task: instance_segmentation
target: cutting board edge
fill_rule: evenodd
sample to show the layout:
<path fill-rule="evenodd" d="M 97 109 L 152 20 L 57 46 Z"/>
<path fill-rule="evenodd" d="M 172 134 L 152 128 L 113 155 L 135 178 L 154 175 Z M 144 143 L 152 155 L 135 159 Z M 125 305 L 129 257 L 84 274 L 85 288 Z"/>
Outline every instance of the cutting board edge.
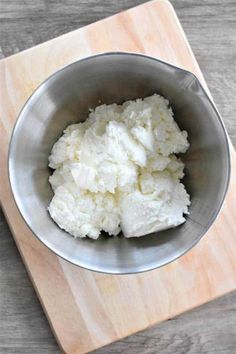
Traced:
<path fill-rule="evenodd" d="M 122 11 L 118 13 L 113 14 L 107 17 L 99 19 L 96 21 L 83 26 L 65 33 L 63 33 L 60 35 L 49 39 L 43 42 L 41 42 L 31 47 L 26 48 L 21 51 L 0 59 L 0 65 L 3 64 L 8 61 L 15 60 L 16 58 L 20 58 L 22 56 L 30 54 L 30 52 L 36 50 L 40 49 L 54 41 L 62 38 L 79 32 L 94 26 L 105 21 L 108 21 L 123 13 L 126 13 L 133 10 L 133 9 L 137 9 L 145 5 L 146 4 L 158 3 L 162 2 L 166 4 L 167 4 L 176 16 L 176 19 L 179 24 L 180 25 L 183 36 L 187 39 L 179 20 L 172 4 L 169 0 L 150 0 L 145 2 L 127 9 Z M 97 54 L 107 52 L 108 51 L 98 52 Z M 189 50 L 192 51 L 190 47 L 188 43 Z M 91 54 L 91 56 L 96 55 L 96 54 Z M 198 65 L 197 61 L 195 60 L 197 65 Z"/>

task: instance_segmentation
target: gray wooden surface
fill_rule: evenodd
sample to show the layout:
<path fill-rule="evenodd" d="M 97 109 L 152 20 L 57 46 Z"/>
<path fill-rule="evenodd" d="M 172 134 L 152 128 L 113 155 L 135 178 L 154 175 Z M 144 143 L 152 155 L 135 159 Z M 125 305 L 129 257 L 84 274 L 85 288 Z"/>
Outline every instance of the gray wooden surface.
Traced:
<path fill-rule="evenodd" d="M 176 0 L 172 2 L 176 10 L 217 105 L 222 115 L 234 146 L 236 146 L 236 10 L 236 0 L 228 1 L 215 0 L 199 1 Z M 138 334 L 132 336 L 94 352 L 94 354 L 183 354 L 187 353 L 194 354 L 210 353 L 215 354 L 231 354 L 236 353 L 236 293 L 231 293 L 222 298 Z M 61 353 L 55 341 L 17 250 L 4 217 L 0 212 L 0 354 L 55 354 Z M 0 0 L 0 57 L 3 58 L 44 41 L 141 3 L 142 0 L 41 0 L 34 1 L 27 0 Z"/>

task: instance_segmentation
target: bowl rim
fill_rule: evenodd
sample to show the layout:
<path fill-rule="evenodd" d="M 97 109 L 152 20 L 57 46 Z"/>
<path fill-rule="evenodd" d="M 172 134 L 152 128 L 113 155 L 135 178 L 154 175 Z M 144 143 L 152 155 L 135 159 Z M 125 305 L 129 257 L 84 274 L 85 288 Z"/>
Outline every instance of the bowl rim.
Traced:
<path fill-rule="evenodd" d="M 229 142 L 229 138 L 222 118 L 213 101 L 195 74 L 190 71 L 177 66 L 153 56 L 139 53 L 124 51 L 109 51 L 87 56 L 77 60 L 63 67 L 47 77 L 43 82 L 34 89 L 18 113 L 11 135 L 9 143 L 7 160 L 8 168 L 8 178 L 14 202 L 24 222 L 33 234 L 40 242 L 57 256 L 74 265 L 87 270 L 105 274 L 116 275 L 126 275 L 142 273 L 156 269 L 167 265 L 177 260 L 191 250 L 206 234 L 218 216 L 224 202 L 228 190 L 231 174 L 231 158 Z M 39 235 L 34 231 L 25 217 L 21 209 L 19 200 L 17 198 L 14 191 L 14 184 L 12 180 L 12 175 L 11 156 L 13 148 L 14 140 L 20 125 L 21 119 L 28 105 L 36 96 L 40 95 L 41 91 L 47 84 L 50 81 L 60 73 L 75 65 L 84 61 L 88 61 L 98 57 L 103 57 L 106 56 L 129 56 L 145 58 L 149 60 L 154 61 L 186 74 L 187 76 L 192 77 L 193 81 L 196 81 L 203 93 L 205 97 L 215 113 L 218 120 L 221 126 L 224 138 L 227 155 L 227 167 L 222 196 L 217 208 L 214 211 L 213 215 L 208 222 L 206 226 L 203 226 L 203 229 L 198 238 L 192 242 L 190 246 L 185 250 L 181 251 L 170 260 L 167 261 L 162 264 L 152 264 L 148 266 L 136 267 L 130 267 L 128 272 L 116 269 L 106 270 L 101 267 L 91 266 L 86 266 L 82 263 L 73 261 L 67 258 L 58 251 L 43 241 Z"/>

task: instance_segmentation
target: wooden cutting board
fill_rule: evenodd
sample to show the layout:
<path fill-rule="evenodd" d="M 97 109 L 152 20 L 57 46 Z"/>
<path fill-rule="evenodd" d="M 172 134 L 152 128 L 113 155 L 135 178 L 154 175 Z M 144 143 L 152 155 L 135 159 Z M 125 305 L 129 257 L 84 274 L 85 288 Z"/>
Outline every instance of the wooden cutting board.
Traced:
<path fill-rule="evenodd" d="M 187 69 L 195 73 L 206 88 L 205 82 L 174 11 L 169 1 L 155 0 L 65 35 L 0 61 L 0 91 L 1 95 L 0 116 L 1 161 L 0 192 L 1 203 L 18 247 L 52 328 L 59 343 L 67 354 L 79 354 L 87 352 L 169 318 L 215 298 L 236 289 L 236 236 L 235 232 L 236 210 L 236 156 L 232 147 L 232 176 L 228 193 L 222 211 L 210 230 L 196 247 L 178 260 L 160 269 L 137 275 L 119 276 L 106 275 L 84 270 L 72 265 L 61 259 L 51 252 L 33 236 L 16 209 L 10 189 L 7 174 L 7 157 L 9 141 L 13 126 L 21 108 L 36 87 L 51 74 L 66 65 L 81 58 L 95 53 L 107 51 L 125 51 L 146 53 Z"/>

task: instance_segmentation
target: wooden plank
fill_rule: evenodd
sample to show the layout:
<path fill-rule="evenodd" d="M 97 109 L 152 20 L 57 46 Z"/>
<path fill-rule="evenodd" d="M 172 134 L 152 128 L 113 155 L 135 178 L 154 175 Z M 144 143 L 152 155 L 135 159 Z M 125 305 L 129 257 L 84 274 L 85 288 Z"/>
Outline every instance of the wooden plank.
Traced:
<path fill-rule="evenodd" d="M 73 266 L 55 256 L 33 237 L 19 215 L 12 199 L 7 178 L 6 159 L 9 139 L 14 122 L 21 107 L 33 90 L 49 75 L 61 67 L 89 54 L 109 50 L 117 50 L 143 52 L 166 60 L 193 71 L 205 85 L 201 73 L 172 8 L 168 2 L 159 0 L 151 2 L 66 35 L 6 59 L 0 63 L 1 90 L 3 104 L 0 109 L 1 127 L 1 140 L 3 144 L 3 152 L 1 156 L 1 200 L 15 239 L 58 341 L 66 353 L 83 353 L 135 332 L 201 304 L 236 288 L 235 260 L 236 252 L 236 242 L 233 228 L 235 195 L 235 155 L 232 160 L 234 177 L 231 181 L 229 193 L 220 216 L 206 237 L 190 252 L 179 260 L 163 268 L 143 274 L 130 276 L 112 276 L 93 273 Z"/>

